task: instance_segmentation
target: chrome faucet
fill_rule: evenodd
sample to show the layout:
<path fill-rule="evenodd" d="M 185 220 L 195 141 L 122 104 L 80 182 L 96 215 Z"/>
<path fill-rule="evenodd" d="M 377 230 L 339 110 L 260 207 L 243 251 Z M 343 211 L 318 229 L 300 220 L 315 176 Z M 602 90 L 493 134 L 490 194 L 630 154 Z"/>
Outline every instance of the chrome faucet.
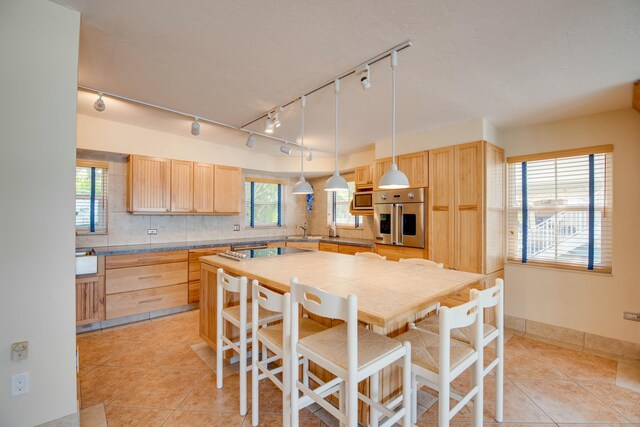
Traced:
<path fill-rule="evenodd" d="M 296 228 L 297 229 L 299 228 L 303 230 L 303 238 L 307 238 L 308 227 L 306 226 L 306 222 L 305 225 L 297 225 Z"/>

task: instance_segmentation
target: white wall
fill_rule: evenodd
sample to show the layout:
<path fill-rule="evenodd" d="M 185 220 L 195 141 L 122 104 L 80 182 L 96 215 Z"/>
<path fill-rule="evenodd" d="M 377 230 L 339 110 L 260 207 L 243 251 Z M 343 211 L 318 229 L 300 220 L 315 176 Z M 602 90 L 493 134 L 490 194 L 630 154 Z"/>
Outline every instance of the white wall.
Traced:
<path fill-rule="evenodd" d="M 1 234 L 0 247 L 0 426 L 31 426 L 76 413 L 74 247 L 74 181 L 77 66 L 80 17 L 79 13 L 45 0 L 2 0 L 0 4 L 0 122 L 0 198 L 2 202 L 0 213 Z M 30 375 L 30 393 L 16 397 L 10 397 L 10 378 L 12 374 L 29 371 Z M 20 340 L 30 340 L 29 359 L 22 361 L 11 361 L 10 344 Z"/>
<path fill-rule="evenodd" d="M 640 224 L 640 113 L 632 109 L 611 112 L 504 131 L 499 134 L 500 141 L 506 148 L 507 156 L 544 152 L 606 144 L 614 144 L 613 169 L 613 195 L 614 199 L 613 234 L 613 274 L 609 276 L 592 273 L 580 273 L 517 265 L 507 265 L 505 270 L 506 294 L 506 314 L 518 317 L 574 329 L 613 338 L 640 343 L 640 323 L 623 320 L 623 311 L 640 311 Z"/>

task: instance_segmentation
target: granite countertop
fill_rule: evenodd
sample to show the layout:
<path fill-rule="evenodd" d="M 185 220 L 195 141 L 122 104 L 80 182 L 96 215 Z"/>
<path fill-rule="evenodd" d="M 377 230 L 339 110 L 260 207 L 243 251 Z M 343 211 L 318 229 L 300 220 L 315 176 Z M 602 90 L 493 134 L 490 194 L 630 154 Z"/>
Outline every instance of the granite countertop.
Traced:
<path fill-rule="evenodd" d="M 126 245 L 111 246 L 93 247 L 97 255 L 118 255 L 138 253 L 198 249 L 223 246 L 238 245 L 263 244 L 271 242 L 285 241 L 298 242 L 319 242 L 351 245 L 372 248 L 375 243 L 373 240 L 340 237 L 334 238 L 325 237 L 304 239 L 300 236 L 275 236 L 271 237 L 260 237 L 227 239 L 187 242 L 175 242 L 148 244 Z"/>

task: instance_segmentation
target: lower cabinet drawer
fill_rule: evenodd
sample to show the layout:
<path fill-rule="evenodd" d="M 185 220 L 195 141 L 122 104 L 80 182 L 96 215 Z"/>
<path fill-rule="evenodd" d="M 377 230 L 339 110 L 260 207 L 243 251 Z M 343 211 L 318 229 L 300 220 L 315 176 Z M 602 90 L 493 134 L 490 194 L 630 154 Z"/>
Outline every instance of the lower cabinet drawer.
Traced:
<path fill-rule="evenodd" d="M 188 303 L 194 303 L 199 301 L 200 297 L 199 292 L 200 294 L 200 281 L 198 280 L 196 281 L 190 281 L 188 285 Z"/>
<path fill-rule="evenodd" d="M 336 253 L 339 252 L 338 245 L 339 244 L 319 242 L 319 250 L 322 251 L 332 252 Z"/>
<path fill-rule="evenodd" d="M 189 271 L 188 278 L 189 282 L 194 281 L 199 281 L 200 277 L 200 266 L 198 262 L 198 270 L 196 271 Z"/>
<path fill-rule="evenodd" d="M 394 261 L 398 261 L 402 258 L 424 258 L 424 249 L 405 247 L 398 246 L 384 245 L 376 244 L 376 253 L 382 256 L 386 256 L 387 260 Z"/>
<path fill-rule="evenodd" d="M 106 275 L 106 295 L 124 292 L 146 289 L 188 282 L 188 262 L 184 262 L 172 263 L 107 270 Z"/>
<path fill-rule="evenodd" d="M 339 244 L 338 247 L 338 252 L 342 254 L 354 255 L 355 253 L 360 252 L 372 252 L 371 248 L 356 246 Z"/>
<path fill-rule="evenodd" d="M 319 242 L 291 242 L 287 241 L 286 244 L 287 247 L 292 247 L 302 249 L 318 250 L 319 248 Z"/>
<path fill-rule="evenodd" d="M 179 285 L 166 286 L 150 289 L 119 293 L 106 296 L 106 318 L 107 320 L 158 310 L 186 305 L 188 302 L 188 283 L 178 284 Z"/>

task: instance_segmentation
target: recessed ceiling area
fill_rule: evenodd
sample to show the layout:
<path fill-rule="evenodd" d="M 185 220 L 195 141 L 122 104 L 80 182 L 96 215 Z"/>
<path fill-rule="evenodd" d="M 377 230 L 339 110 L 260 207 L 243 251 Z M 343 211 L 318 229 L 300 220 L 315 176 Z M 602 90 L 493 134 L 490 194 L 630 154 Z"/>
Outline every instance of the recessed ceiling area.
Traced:
<path fill-rule="evenodd" d="M 277 2 L 213 2 L 205 0 L 188 0 L 184 2 L 76 0 L 55 0 L 82 13 L 79 70 L 79 84 L 239 126 L 273 108 L 283 104 L 365 60 L 409 38 L 415 45 L 399 53 L 397 105 L 397 133 L 401 135 L 484 117 L 500 129 L 631 107 L 632 82 L 640 78 L 640 2 L 633 0 L 610 2 L 586 0 L 553 1 L 493 0 L 478 2 L 449 0 L 392 2 L 367 0 L 308 2 L 289 0 Z M 360 151 L 391 136 L 391 80 L 389 62 L 385 60 L 371 66 L 371 89 L 363 91 L 356 75 L 342 80 L 340 98 L 340 137 L 342 153 Z M 331 85 L 307 98 L 305 143 L 316 150 L 330 152 L 334 142 L 334 94 Z M 299 103 L 294 103 L 280 114 L 282 125 L 274 135 L 291 140 L 299 140 Z M 111 115 L 112 120 L 134 120 L 142 126 L 152 126 L 153 118 Z M 174 132 L 190 132 L 182 120 L 163 124 Z M 91 114 L 92 102 L 79 102 L 79 112 Z M 233 143 L 244 143 L 246 135 L 238 134 Z M 262 131 L 263 119 L 251 128 Z"/>

